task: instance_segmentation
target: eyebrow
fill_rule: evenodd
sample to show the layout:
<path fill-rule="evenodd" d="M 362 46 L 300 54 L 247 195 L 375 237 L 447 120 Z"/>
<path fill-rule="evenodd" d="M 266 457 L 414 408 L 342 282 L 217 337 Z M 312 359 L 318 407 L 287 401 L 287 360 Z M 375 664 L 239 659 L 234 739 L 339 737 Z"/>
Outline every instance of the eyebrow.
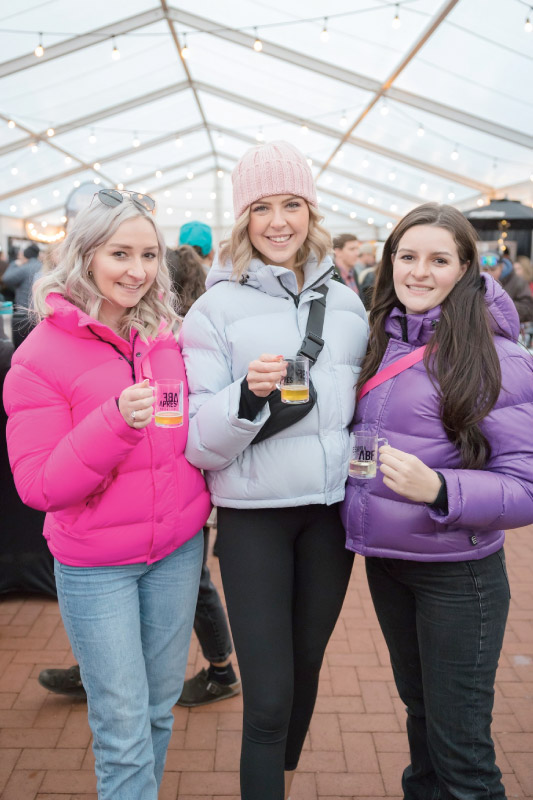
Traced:
<path fill-rule="evenodd" d="M 452 257 L 452 253 L 451 253 L 447 251 L 435 251 L 430 254 L 433 255 L 446 255 L 450 257 Z M 411 253 L 415 253 L 418 251 L 405 248 L 401 248 L 397 251 L 400 252 Z"/>
<path fill-rule="evenodd" d="M 288 202 L 288 201 L 296 199 L 302 200 L 304 199 L 300 196 L 296 195 L 288 195 L 284 196 L 280 196 L 286 198 L 281 201 L 284 202 Z M 251 204 L 252 206 L 259 205 L 272 205 L 272 202 L 261 199 Z"/>
<path fill-rule="evenodd" d="M 109 242 L 107 246 L 114 248 L 119 248 L 123 250 L 130 250 L 134 249 L 132 245 L 129 245 Z M 155 250 L 159 249 L 157 244 L 155 245 L 149 245 L 142 248 L 145 250 L 151 249 L 149 250 Z"/>

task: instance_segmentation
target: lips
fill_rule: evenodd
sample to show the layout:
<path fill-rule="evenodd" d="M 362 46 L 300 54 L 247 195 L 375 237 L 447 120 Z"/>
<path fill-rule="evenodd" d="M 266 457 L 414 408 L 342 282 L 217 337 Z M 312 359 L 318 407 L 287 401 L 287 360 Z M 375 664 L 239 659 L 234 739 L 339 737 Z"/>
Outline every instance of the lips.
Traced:
<path fill-rule="evenodd" d="M 407 285 L 408 290 L 418 294 L 423 294 L 432 291 L 432 287 L 423 286 Z"/>
<path fill-rule="evenodd" d="M 268 241 L 274 244 L 284 244 L 288 242 L 291 238 L 292 234 L 285 234 L 287 235 L 273 236 L 267 236 Z"/>
<path fill-rule="evenodd" d="M 135 291 L 141 288 L 144 284 L 132 285 L 127 284 L 118 282 L 118 284 L 120 287 L 129 291 Z"/>

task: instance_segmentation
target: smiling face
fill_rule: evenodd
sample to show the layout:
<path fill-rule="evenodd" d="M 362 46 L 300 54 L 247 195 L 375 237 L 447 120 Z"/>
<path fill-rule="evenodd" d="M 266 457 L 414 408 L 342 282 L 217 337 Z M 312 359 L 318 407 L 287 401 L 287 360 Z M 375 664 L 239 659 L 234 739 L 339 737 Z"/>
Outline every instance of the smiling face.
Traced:
<path fill-rule="evenodd" d="M 394 286 L 397 298 L 405 306 L 407 314 L 421 314 L 441 304 L 464 274 L 469 263 L 461 264 L 456 244 L 452 235 L 447 229 L 431 225 L 415 225 L 406 231 L 399 242 L 397 251 L 392 257 Z"/>
<path fill-rule="evenodd" d="M 89 267 L 98 290 L 106 299 L 101 308 L 99 320 L 114 328 L 127 309 L 136 306 L 149 289 L 156 277 L 159 266 L 159 246 L 155 230 L 150 221 L 143 217 L 139 216 L 122 222 L 110 239 L 97 249 Z"/>
<path fill-rule="evenodd" d="M 248 233 L 251 243 L 260 254 L 262 259 L 265 263 L 292 269 L 296 262 L 297 252 L 304 243 L 307 237 L 309 228 L 309 207 L 304 199 L 291 195 L 276 195 L 262 198 L 250 206 L 250 220 L 248 226 Z"/>

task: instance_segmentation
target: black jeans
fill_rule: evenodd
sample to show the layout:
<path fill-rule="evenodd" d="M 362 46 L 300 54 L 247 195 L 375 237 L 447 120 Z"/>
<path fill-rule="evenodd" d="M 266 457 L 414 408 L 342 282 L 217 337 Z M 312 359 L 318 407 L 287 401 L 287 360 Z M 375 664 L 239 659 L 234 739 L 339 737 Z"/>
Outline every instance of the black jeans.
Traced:
<path fill-rule="evenodd" d="M 496 763 L 491 728 L 495 676 L 504 635 L 510 596 L 503 549 L 483 559 L 465 562 L 436 562 L 428 563 L 386 558 L 366 558 L 366 568 L 370 589 L 378 618 L 389 649 L 397 690 L 407 709 L 407 725 L 411 762 L 404 772 L 402 782 L 405 800 L 504 800 L 506 795 Z"/>
<path fill-rule="evenodd" d="M 194 621 L 194 629 L 204 656 L 209 663 L 221 663 L 229 657 L 233 649 L 225 612 L 216 588 L 212 582 L 207 564 L 207 560 L 209 544 L 209 528 L 204 527 L 204 551 L 202 569 L 200 580 L 198 597 Z"/>
<path fill-rule="evenodd" d="M 249 510 L 218 508 L 218 533 L 217 546 L 229 616 L 242 679 L 244 705 L 243 738 L 241 758 L 241 800 L 284 800 L 284 771 L 296 768 L 315 704 L 320 670 L 326 646 L 341 610 L 353 564 L 353 554 L 345 549 L 345 534 L 339 517 L 338 506 L 309 505 L 305 507 Z"/>

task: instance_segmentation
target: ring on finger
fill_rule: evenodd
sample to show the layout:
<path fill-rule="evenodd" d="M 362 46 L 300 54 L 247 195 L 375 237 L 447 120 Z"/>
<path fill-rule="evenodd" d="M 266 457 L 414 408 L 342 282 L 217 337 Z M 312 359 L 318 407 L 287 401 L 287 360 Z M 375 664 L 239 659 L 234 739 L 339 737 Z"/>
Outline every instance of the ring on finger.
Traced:
<path fill-rule="evenodd" d="M 130 415 L 132 420 L 135 420 L 136 416 L 136 410 L 133 410 Z"/>

